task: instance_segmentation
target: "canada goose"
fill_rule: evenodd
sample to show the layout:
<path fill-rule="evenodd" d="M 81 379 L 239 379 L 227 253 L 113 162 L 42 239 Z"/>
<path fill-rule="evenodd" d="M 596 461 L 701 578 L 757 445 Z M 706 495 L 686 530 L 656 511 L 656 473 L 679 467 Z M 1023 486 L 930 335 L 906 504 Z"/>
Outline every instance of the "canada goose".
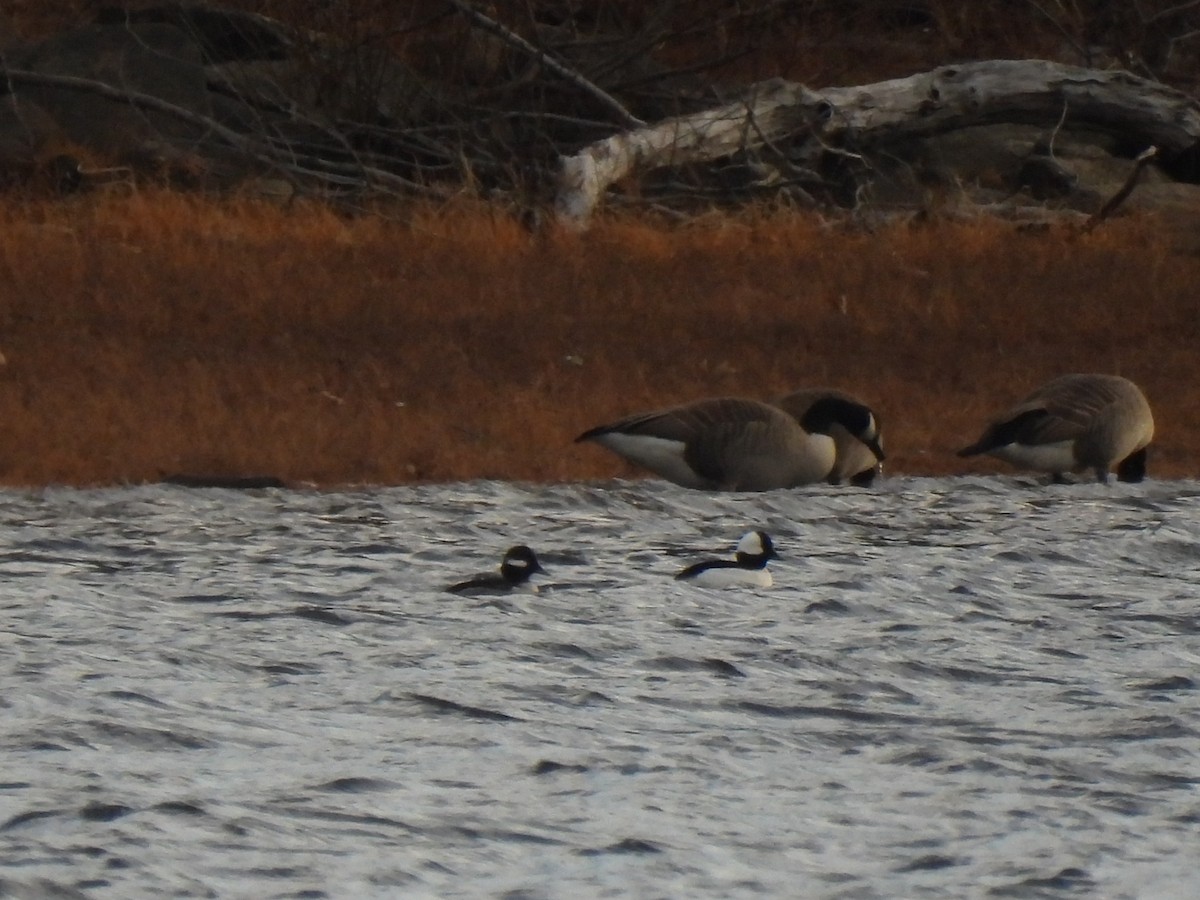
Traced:
<path fill-rule="evenodd" d="M 478 575 L 447 587 L 448 592 L 470 595 L 504 593 L 516 590 L 524 590 L 536 593 L 538 587 L 528 582 L 532 575 L 545 572 L 532 549 L 522 544 L 510 548 L 504 555 L 498 574 L 491 573 Z"/>
<path fill-rule="evenodd" d="M 1150 406 L 1140 389 L 1124 377 L 1101 374 L 1069 374 L 1050 381 L 986 427 L 980 439 L 957 453 L 963 457 L 986 453 L 1018 466 L 1051 473 L 1056 481 L 1062 481 L 1064 473 L 1093 469 L 1099 482 L 1107 482 L 1110 468 L 1116 465 L 1118 481 L 1139 482 L 1145 477 L 1147 448 L 1153 438 L 1154 424 Z"/>
<path fill-rule="evenodd" d="M 771 538 L 764 531 L 756 530 L 745 533 L 737 545 L 735 559 L 709 559 L 692 564 L 678 573 L 674 579 L 709 587 L 753 586 L 770 587 L 773 583 L 772 575 L 766 568 L 769 560 L 778 558 Z"/>
<path fill-rule="evenodd" d="M 838 422 L 872 446 L 880 459 L 884 456 L 875 439 L 873 415 L 864 406 L 830 399 L 814 405 L 803 426 L 777 406 L 741 398 L 714 398 L 638 415 L 588 430 L 576 438 L 576 442 L 592 441 L 680 486 L 705 490 L 758 491 L 795 487 L 827 479 L 836 459 L 835 441 L 829 435 L 830 427 Z"/>
<path fill-rule="evenodd" d="M 833 485 L 847 480 L 858 486 L 869 486 L 882 470 L 881 458 L 870 445 L 839 422 L 835 422 L 829 429 L 829 434 L 834 440 L 836 451 L 836 462 L 826 479 Z M 878 418 L 866 405 L 856 398 L 844 392 L 827 388 L 812 388 L 795 391 L 777 400 L 775 404 L 790 414 L 806 428 L 806 417 L 820 412 L 819 402 L 831 400 L 853 405 L 865 410 L 871 416 L 872 426 L 868 433 L 873 432 L 876 443 L 882 448 L 882 440 Z"/>

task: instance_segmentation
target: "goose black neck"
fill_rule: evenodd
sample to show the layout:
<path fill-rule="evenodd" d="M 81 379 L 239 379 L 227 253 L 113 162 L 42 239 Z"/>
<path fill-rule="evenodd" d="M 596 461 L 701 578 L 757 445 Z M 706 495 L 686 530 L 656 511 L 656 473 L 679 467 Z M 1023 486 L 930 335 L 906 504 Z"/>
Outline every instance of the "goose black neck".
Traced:
<path fill-rule="evenodd" d="M 801 426 L 810 433 L 828 434 L 831 427 L 835 424 L 839 424 L 852 434 L 862 434 L 870 430 L 872 414 L 866 406 L 846 399 L 835 397 L 827 397 L 813 402 L 800 421 Z"/>

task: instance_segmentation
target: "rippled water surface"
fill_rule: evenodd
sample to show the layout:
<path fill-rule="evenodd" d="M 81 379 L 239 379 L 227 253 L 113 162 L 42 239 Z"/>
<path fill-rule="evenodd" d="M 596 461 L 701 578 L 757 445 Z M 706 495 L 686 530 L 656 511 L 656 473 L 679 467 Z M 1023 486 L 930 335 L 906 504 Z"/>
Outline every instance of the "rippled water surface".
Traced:
<path fill-rule="evenodd" d="M 1200 897 L 1200 605 L 1200 484 L 1041 486 L 1027 479 L 893 479 L 871 490 L 825 488 L 757 495 L 703 495 L 653 481 L 544 487 L 486 483 L 340 493 L 200 491 L 166 487 L 5 494 L 2 511 L 0 895 L 23 897 L 731 897 Z M 673 582 L 671 574 L 699 555 L 725 554 L 748 526 L 768 529 L 779 547 L 774 589 L 709 591 Z M 530 543 L 550 571 L 539 594 L 492 600 L 444 594 L 446 583 L 496 566 L 505 547 Z"/>

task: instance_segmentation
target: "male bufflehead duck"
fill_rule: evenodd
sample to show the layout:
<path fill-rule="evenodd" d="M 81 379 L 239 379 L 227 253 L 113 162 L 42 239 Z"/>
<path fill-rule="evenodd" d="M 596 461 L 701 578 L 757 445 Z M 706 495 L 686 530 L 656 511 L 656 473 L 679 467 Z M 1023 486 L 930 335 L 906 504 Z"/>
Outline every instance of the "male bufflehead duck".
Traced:
<path fill-rule="evenodd" d="M 1064 473 L 1093 470 L 1098 481 L 1107 482 L 1110 471 L 1115 465 L 1118 481 L 1140 482 L 1146 474 L 1147 448 L 1154 436 L 1154 421 L 1149 404 L 1138 386 L 1124 377 L 1102 374 L 1070 374 L 1051 380 L 989 424 L 977 442 L 957 452 L 962 458 L 986 453 L 1016 466 L 1051 473 L 1055 482 L 1064 481 Z"/>
<path fill-rule="evenodd" d="M 760 529 L 746 533 L 740 540 L 736 548 L 735 560 L 706 560 L 690 565 L 675 576 L 676 580 L 681 580 L 707 587 L 726 587 L 737 586 L 770 587 L 774 581 L 766 567 L 769 560 L 778 557 L 770 537 Z"/>
<path fill-rule="evenodd" d="M 490 573 L 478 575 L 447 587 L 448 592 L 468 595 L 505 593 L 518 590 L 537 592 L 537 587 L 528 580 L 536 573 L 545 573 L 533 550 L 524 545 L 518 545 L 511 548 L 505 553 L 498 574 Z"/>

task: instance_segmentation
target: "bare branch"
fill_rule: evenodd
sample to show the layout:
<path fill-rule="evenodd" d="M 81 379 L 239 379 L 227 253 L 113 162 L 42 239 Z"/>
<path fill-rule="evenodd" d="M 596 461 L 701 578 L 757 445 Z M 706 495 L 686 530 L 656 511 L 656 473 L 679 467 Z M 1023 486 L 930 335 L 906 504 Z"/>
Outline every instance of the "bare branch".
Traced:
<path fill-rule="evenodd" d="M 1159 11 L 1148 16 L 1140 10 L 1140 4 L 1135 4 L 1139 17 L 1144 24 L 1150 24 L 1167 19 L 1178 14 L 1200 7 L 1200 0 L 1185 0 L 1187 1 Z"/>
<path fill-rule="evenodd" d="M 260 138 L 246 136 L 202 114 L 181 107 L 155 96 L 133 91 L 90 79 L 5 68 L 2 73 L 10 85 L 22 84 L 61 88 L 88 93 L 160 113 L 201 128 L 251 159 L 283 172 L 340 186 L 354 185 L 361 187 L 377 184 L 405 191 L 441 195 L 441 192 L 378 168 L 356 165 L 341 164 L 296 152 L 294 147 L 288 147 L 286 153 Z"/>
<path fill-rule="evenodd" d="M 1084 232 L 1091 232 L 1100 222 L 1108 218 L 1130 195 L 1136 186 L 1144 169 L 1158 155 L 1158 148 L 1151 146 L 1135 157 L 1134 164 L 1125 182 L 1118 192 L 1105 203 L 1098 212 L 1091 217 L 1084 226 Z"/>
<path fill-rule="evenodd" d="M 539 63 L 598 100 L 611 111 L 615 113 L 625 127 L 639 127 L 646 124 L 630 112 L 615 98 L 577 72 L 566 66 L 500 23 L 477 11 L 464 0 L 447 0 L 451 5 L 476 25 L 535 58 Z"/>
<path fill-rule="evenodd" d="M 1090 62 L 1090 54 L 1087 48 L 1081 44 L 1073 34 L 1062 24 L 1060 20 L 1036 0 L 1025 0 L 1026 4 L 1035 10 L 1057 31 L 1064 41 L 1074 49 L 1082 61 Z"/>

